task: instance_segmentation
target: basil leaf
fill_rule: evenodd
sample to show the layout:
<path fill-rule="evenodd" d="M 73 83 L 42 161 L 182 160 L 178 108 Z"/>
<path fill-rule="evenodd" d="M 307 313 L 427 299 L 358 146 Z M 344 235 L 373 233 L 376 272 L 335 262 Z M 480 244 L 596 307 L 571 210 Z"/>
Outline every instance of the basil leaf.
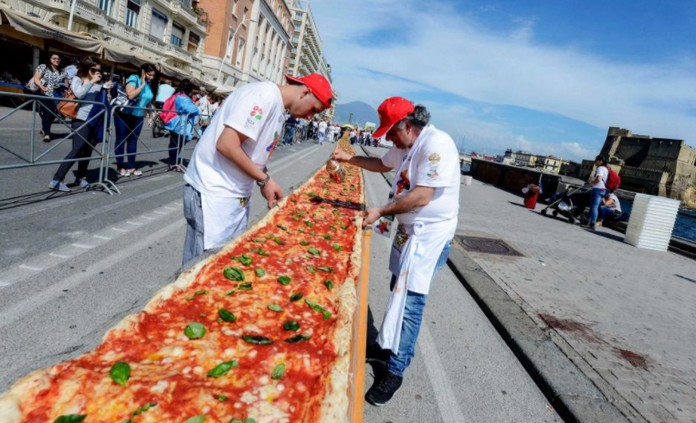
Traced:
<path fill-rule="evenodd" d="M 291 282 L 291 278 L 287 276 L 283 275 L 283 276 L 278 277 L 277 281 L 282 285 L 287 285 Z"/>
<path fill-rule="evenodd" d="M 327 266 L 320 266 L 316 269 L 326 272 L 330 272 L 329 273 L 333 271 L 333 269 L 331 267 Z"/>
<path fill-rule="evenodd" d="M 243 335 L 242 338 L 245 341 L 252 344 L 261 345 L 268 345 L 272 344 L 272 341 L 266 337 L 253 335 Z"/>
<path fill-rule="evenodd" d="M 283 311 L 282 307 L 279 306 L 275 304 L 270 304 L 267 306 L 269 310 L 276 312 L 281 312 Z"/>
<path fill-rule="evenodd" d="M 298 334 L 298 335 L 293 336 L 285 340 L 285 342 L 292 343 L 296 343 L 309 340 L 312 337 L 307 335 Z"/>
<path fill-rule="evenodd" d="M 342 249 L 342 248 L 339 244 L 335 243 L 332 246 L 334 250 L 339 251 L 343 250 Z"/>
<path fill-rule="evenodd" d="M 320 256 L 321 254 L 321 252 L 317 249 L 313 247 L 310 247 L 307 251 L 311 254 L 315 256 Z"/>
<path fill-rule="evenodd" d="M 326 280 L 325 279 L 324 284 L 329 290 L 332 290 L 334 287 L 334 285 L 332 281 L 330 280 Z"/>
<path fill-rule="evenodd" d="M 281 224 L 275 226 L 279 227 L 278 228 L 284 231 L 288 232 L 287 226 L 286 228 L 284 225 L 279 225 Z"/>
<path fill-rule="evenodd" d="M 309 245 L 310 243 L 308 241 L 302 240 L 304 241 L 300 241 L 300 245 L 305 246 Z"/>
<path fill-rule="evenodd" d="M 204 423 L 205 421 L 205 414 L 201 415 L 194 416 L 186 420 L 184 423 Z"/>
<path fill-rule="evenodd" d="M 283 326 L 284 330 L 289 331 L 296 331 L 300 329 L 300 325 L 296 321 L 288 320 L 290 321 L 286 321 Z"/>
<path fill-rule="evenodd" d="M 121 361 L 116 363 L 111 367 L 110 372 L 110 376 L 113 381 L 118 385 L 125 386 L 129 378 L 131 373 L 131 369 L 130 365 L 126 362 Z"/>
<path fill-rule="evenodd" d="M 256 423 L 256 420 L 252 418 L 240 419 L 234 419 L 234 418 L 228 423 Z"/>
<path fill-rule="evenodd" d="M 194 322 L 187 325 L 183 333 L 190 339 L 199 339 L 203 337 L 206 333 L 206 328 L 202 323 Z"/>
<path fill-rule="evenodd" d="M 227 401 L 229 399 L 226 395 L 222 394 L 218 394 L 213 396 L 220 401 Z"/>
<path fill-rule="evenodd" d="M 245 282 L 247 283 L 242 283 L 237 286 L 238 289 L 247 291 L 252 290 L 253 286 L 252 287 L 252 282 Z"/>
<path fill-rule="evenodd" d="M 276 365 L 271 374 L 271 378 L 275 380 L 279 380 L 280 379 L 284 376 L 286 367 L 284 363 L 279 363 L 281 364 Z"/>
<path fill-rule="evenodd" d="M 260 248 L 254 251 L 259 255 L 264 256 L 269 256 L 270 254 L 262 249 Z"/>
<path fill-rule="evenodd" d="M 243 281 L 244 279 L 244 275 L 242 271 L 238 268 L 234 267 L 226 267 L 223 271 L 223 275 L 228 279 L 234 281 Z"/>
<path fill-rule="evenodd" d="M 258 268 L 254 270 L 257 277 L 261 278 L 265 276 L 266 275 L 266 271 L 264 269 Z"/>
<path fill-rule="evenodd" d="M 314 225 L 315 224 L 311 221 L 306 220 L 305 222 L 304 220 L 305 225 L 308 227 L 313 227 Z"/>
<path fill-rule="evenodd" d="M 243 254 L 243 255 L 237 258 L 237 260 L 241 263 L 245 265 L 247 265 L 251 264 L 252 260 L 252 258 L 246 254 Z"/>
<path fill-rule="evenodd" d="M 327 320 L 331 318 L 332 314 L 321 306 L 307 299 L 305 299 L 305 303 L 311 308 L 315 311 L 320 312 L 323 316 L 324 319 Z"/>
<path fill-rule="evenodd" d="M 311 266 L 307 266 L 306 269 L 311 273 L 316 273 L 316 272 L 315 268 Z"/>
<path fill-rule="evenodd" d="M 232 289 L 234 290 L 230 290 L 225 293 L 226 296 L 231 296 L 235 294 L 236 292 L 236 290 Z"/>
<path fill-rule="evenodd" d="M 300 300 L 303 296 L 303 294 L 301 293 L 295 293 L 290 296 L 290 301 L 293 302 Z"/>
<path fill-rule="evenodd" d="M 208 294 L 210 292 L 207 290 L 198 290 L 193 293 L 193 295 L 185 298 L 186 301 L 190 301 L 194 299 L 196 297 L 202 295 Z"/>
<path fill-rule="evenodd" d="M 228 310 L 224 308 L 220 308 L 218 311 L 219 318 L 226 322 L 231 322 L 229 323 L 235 322 L 237 318 L 233 313 Z"/>
<path fill-rule="evenodd" d="M 276 236 L 274 236 L 273 239 L 273 241 L 279 245 L 283 245 L 287 244 L 283 240 Z"/>
<path fill-rule="evenodd" d="M 65 415 L 61 416 L 54 420 L 54 423 L 78 423 L 84 421 L 84 419 L 88 416 L 86 415 L 79 415 L 73 414 L 71 415 Z"/>
<path fill-rule="evenodd" d="M 212 369 L 207 373 L 207 377 L 217 378 L 222 376 L 226 374 L 230 370 L 238 366 L 238 360 L 230 360 L 232 361 L 223 362 L 219 364 Z"/>
<path fill-rule="evenodd" d="M 341 229 L 345 229 L 343 230 L 347 229 L 348 226 L 345 224 L 341 223 L 340 225 Z"/>
<path fill-rule="evenodd" d="M 327 240 L 331 240 L 332 238 L 329 234 L 325 234 L 321 236 L 323 237 L 323 238 Z"/>
<path fill-rule="evenodd" d="M 257 243 L 264 242 L 265 240 L 261 238 L 253 238 L 252 241 Z"/>
<path fill-rule="evenodd" d="M 136 416 L 141 414 L 158 405 L 158 403 L 156 402 L 151 402 L 143 405 L 137 409 L 132 413 L 132 416 Z"/>

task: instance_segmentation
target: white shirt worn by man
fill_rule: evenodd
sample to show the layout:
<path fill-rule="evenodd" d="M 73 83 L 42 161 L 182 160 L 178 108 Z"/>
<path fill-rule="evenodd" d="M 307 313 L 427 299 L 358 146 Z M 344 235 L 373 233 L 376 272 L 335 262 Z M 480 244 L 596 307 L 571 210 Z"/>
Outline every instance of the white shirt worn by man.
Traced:
<path fill-rule="evenodd" d="M 249 138 L 241 143 L 241 148 L 259 169 L 264 168 L 280 138 L 283 124 L 285 111 L 280 90 L 276 84 L 266 81 L 244 85 L 239 88 L 223 102 L 196 146 L 183 179 L 201 194 L 204 223 L 204 249 L 218 248 L 228 242 L 229 234 L 223 229 L 225 213 L 232 208 L 242 204 L 242 208 L 246 208 L 248 199 L 252 194 L 256 181 L 216 150 L 216 142 L 226 125 Z"/>
<path fill-rule="evenodd" d="M 326 132 L 327 126 L 326 122 L 322 121 L 318 124 L 318 131 L 323 134 L 327 133 Z"/>

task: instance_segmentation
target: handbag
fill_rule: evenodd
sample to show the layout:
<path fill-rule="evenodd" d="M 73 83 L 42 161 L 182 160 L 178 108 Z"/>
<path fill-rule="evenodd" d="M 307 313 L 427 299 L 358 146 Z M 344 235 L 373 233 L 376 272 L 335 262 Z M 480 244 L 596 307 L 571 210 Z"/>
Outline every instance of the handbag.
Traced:
<path fill-rule="evenodd" d="M 125 92 L 121 90 L 117 90 L 118 96 L 114 99 L 113 99 L 111 103 L 113 107 L 118 107 L 120 108 L 126 106 L 130 106 L 133 104 L 133 100 L 129 99 L 126 93 L 127 92 Z"/>
<path fill-rule="evenodd" d="M 56 108 L 60 115 L 66 118 L 75 119 L 77 115 L 80 105 L 78 102 L 68 101 L 64 100 L 72 100 L 76 99 L 76 97 L 72 90 L 68 88 L 64 93 L 64 99 L 57 104 Z"/>

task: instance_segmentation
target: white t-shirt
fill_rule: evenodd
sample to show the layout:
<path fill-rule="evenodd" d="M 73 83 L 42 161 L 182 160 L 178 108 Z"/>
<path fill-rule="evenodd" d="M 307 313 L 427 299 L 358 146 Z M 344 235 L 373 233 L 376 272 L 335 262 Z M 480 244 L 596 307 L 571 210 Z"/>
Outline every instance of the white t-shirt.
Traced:
<path fill-rule="evenodd" d="M 234 91 L 222 104 L 196 146 L 184 177 L 185 181 L 201 193 L 218 197 L 251 197 L 255 180 L 240 169 L 232 162 L 217 152 L 216 143 L 225 126 L 231 127 L 249 138 L 240 144 L 243 150 L 259 169 L 263 169 L 279 140 L 284 120 L 284 108 L 280 88 L 274 83 L 266 81 L 246 84 Z"/>
<path fill-rule="evenodd" d="M 399 199 L 418 186 L 432 187 L 436 188 L 431 201 L 425 206 L 416 208 L 407 213 L 396 215 L 400 224 L 412 224 L 417 222 L 430 223 L 439 222 L 457 218 L 459 209 L 460 174 L 459 159 L 459 154 L 453 139 L 446 133 L 437 129 L 432 125 L 427 125 L 423 130 L 411 148 L 407 149 L 400 149 L 393 147 L 381 158 L 383 164 L 394 169 L 397 173 L 395 179 L 394 199 Z"/>
<path fill-rule="evenodd" d="M 607 189 L 605 184 L 608 177 L 608 170 L 606 166 L 598 166 L 595 172 L 593 180 L 597 178 L 599 176 L 601 176 L 601 181 L 592 185 L 592 189 L 593 188 Z"/>
<path fill-rule="evenodd" d="M 326 132 L 327 126 L 326 122 L 323 122 L 323 121 L 318 124 L 318 131 L 323 134 Z"/>

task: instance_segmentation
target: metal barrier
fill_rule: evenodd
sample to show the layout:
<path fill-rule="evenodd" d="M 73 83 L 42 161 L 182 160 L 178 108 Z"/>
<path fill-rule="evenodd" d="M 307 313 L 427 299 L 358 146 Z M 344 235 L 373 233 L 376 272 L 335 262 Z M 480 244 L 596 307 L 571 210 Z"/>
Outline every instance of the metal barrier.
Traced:
<path fill-rule="evenodd" d="M 39 95 L 0 92 L 0 100 L 7 98 L 17 105 L 0 115 L 0 153 L 6 152 L 10 159 L 0 157 L 0 171 L 35 166 L 68 163 L 76 163 L 82 161 L 99 161 L 98 180 L 90 183 L 86 190 L 99 188 L 111 195 L 120 192 L 115 182 L 109 178 L 110 163 L 112 159 L 127 158 L 128 154 L 127 150 L 120 154 L 115 154 L 117 142 L 124 143 L 128 136 L 132 135 L 136 128 L 129 128 L 124 139 L 117 139 L 115 127 L 117 119 L 124 109 L 141 110 L 153 117 L 153 122 L 158 119 L 160 112 L 177 112 L 170 110 L 126 106 L 110 107 L 100 102 L 75 99 L 51 98 Z M 97 156 L 69 159 L 55 157 L 58 148 L 67 141 L 78 135 L 78 131 L 90 124 L 95 125 L 103 119 L 108 123 L 102 126 L 101 148 L 90 140 L 85 140 L 90 149 L 97 152 Z M 71 123 L 45 104 L 47 100 L 56 101 L 67 101 L 82 104 L 90 104 L 99 109 L 86 121 L 73 129 Z M 145 155 L 176 151 L 174 164 L 184 170 L 184 151 L 193 150 L 193 146 L 186 147 L 185 135 L 177 135 L 175 146 L 169 147 L 170 135 L 167 139 L 167 146 L 156 146 L 153 136 L 152 141 L 138 135 L 136 142 L 136 151 L 140 146 L 146 149 L 134 154 Z M 60 125 L 68 129 L 68 133 L 51 141 L 51 145 L 46 148 L 40 148 L 48 144 L 37 140 L 41 122 L 40 113 L 50 113 Z M 191 125 L 192 116 L 188 114 L 178 114 L 180 129 L 186 125 Z M 25 139 L 15 133 L 30 130 L 28 138 L 28 154 L 23 150 L 27 145 Z M 200 130 L 195 124 L 192 129 L 194 139 L 200 136 Z M 11 133 L 12 141 L 2 138 L 6 130 Z M 28 121 L 32 122 L 29 128 L 21 127 Z M 141 131 L 145 126 L 145 116 L 143 118 Z M 19 118 L 14 122 L 10 122 L 13 116 Z M 185 128 L 175 132 L 186 133 Z M 25 113 L 32 113 L 29 118 Z M 158 128 L 163 131 L 163 126 Z"/>
<path fill-rule="evenodd" d="M 105 180 L 103 170 L 106 163 L 106 153 L 107 146 L 106 139 L 108 124 L 102 125 L 102 146 L 100 151 L 90 140 L 84 140 L 92 151 L 96 151 L 99 156 L 93 157 L 62 159 L 45 159 L 61 145 L 75 136 L 79 130 L 90 124 L 96 124 L 102 119 L 108 116 L 106 112 L 107 106 L 100 102 L 72 99 L 49 98 L 39 95 L 0 92 L 0 99 L 5 98 L 18 101 L 18 105 L 13 108 L 8 112 L 0 115 L 0 124 L 9 120 L 10 117 L 27 112 L 29 107 L 31 111 L 31 124 L 29 142 L 29 153 L 27 158 L 19 151 L 14 151 L 11 142 L 0 142 L 0 148 L 13 157 L 17 158 L 18 162 L 6 164 L 0 163 L 0 171 L 27 167 L 97 160 L 100 160 L 100 172 L 98 181 L 92 182 L 86 189 L 100 187 L 110 195 L 115 186 L 109 187 L 110 181 Z M 61 124 L 69 130 L 68 134 L 59 139 L 44 151 L 37 154 L 37 117 L 41 112 L 49 113 Z M 52 109 L 46 106 L 46 101 L 67 101 L 82 104 L 90 104 L 98 109 L 92 117 L 75 129 L 61 116 Z M 18 148 L 24 147 L 23 142 L 20 138 Z M 20 131 L 24 128 L 7 128 Z M 26 122 L 23 118 L 20 122 Z"/>

